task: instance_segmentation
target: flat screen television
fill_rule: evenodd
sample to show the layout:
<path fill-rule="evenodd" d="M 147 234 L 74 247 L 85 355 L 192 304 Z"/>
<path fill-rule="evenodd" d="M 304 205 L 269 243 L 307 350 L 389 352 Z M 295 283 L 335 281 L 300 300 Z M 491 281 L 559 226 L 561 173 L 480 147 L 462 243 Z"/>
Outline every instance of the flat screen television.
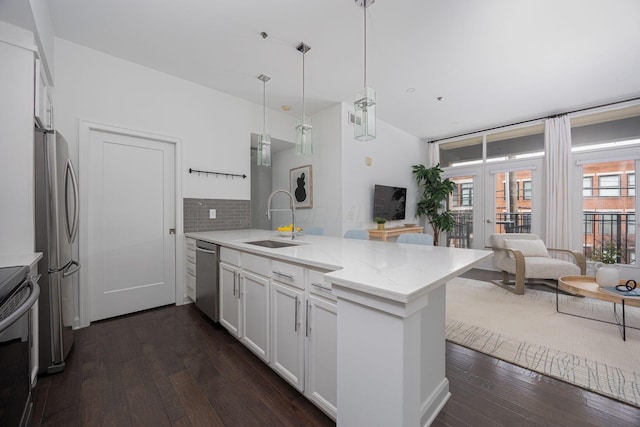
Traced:
<path fill-rule="evenodd" d="M 406 200 L 406 189 L 407 188 L 381 185 L 374 185 L 374 202 L 373 217 L 381 217 L 390 220 L 405 220 Z"/>

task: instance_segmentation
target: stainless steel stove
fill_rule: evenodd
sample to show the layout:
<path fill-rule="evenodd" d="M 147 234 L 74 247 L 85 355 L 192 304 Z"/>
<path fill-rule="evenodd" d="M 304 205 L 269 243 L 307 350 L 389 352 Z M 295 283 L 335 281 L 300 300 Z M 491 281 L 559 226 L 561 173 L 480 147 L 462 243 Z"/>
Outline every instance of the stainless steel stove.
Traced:
<path fill-rule="evenodd" d="M 31 308 L 38 298 L 40 290 L 37 284 L 37 279 L 29 277 L 29 268 L 25 266 L 10 267 L 0 268 L 0 426 L 24 426 L 28 425 L 31 413 L 30 349 L 32 344 L 31 329 Z"/>

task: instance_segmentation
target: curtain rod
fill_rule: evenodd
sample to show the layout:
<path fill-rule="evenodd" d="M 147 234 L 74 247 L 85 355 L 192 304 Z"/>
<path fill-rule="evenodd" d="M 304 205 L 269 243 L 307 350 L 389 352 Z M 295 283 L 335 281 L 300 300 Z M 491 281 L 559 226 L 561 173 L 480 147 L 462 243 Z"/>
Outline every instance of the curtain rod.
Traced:
<path fill-rule="evenodd" d="M 619 101 L 583 108 L 561 113 L 525 120 L 518 122 L 493 127 L 475 131 L 469 132 L 447 137 L 440 138 L 428 141 L 426 143 L 433 143 L 445 140 L 457 138 L 465 136 L 488 132 L 494 130 L 537 121 L 545 119 L 556 118 L 561 116 L 585 111 L 609 106 L 640 100 L 640 97 L 636 97 L 630 99 Z"/>

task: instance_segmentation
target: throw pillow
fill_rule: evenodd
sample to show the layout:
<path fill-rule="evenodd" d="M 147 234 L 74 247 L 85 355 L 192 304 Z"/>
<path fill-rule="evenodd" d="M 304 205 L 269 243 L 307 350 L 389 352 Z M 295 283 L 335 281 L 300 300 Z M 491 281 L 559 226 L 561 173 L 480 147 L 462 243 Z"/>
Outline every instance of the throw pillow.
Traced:
<path fill-rule="evenodd" d="M 532 240 L 518 239 L 504 239 L 504 247 L 508 249 L 513 249 L 521 251 L 524 257 L 548 257 L 550 256 L 545 245 L 543 241 L 539 239 Z M 508 256 L 513 257 L 513 255 L 510 251 Z"/>

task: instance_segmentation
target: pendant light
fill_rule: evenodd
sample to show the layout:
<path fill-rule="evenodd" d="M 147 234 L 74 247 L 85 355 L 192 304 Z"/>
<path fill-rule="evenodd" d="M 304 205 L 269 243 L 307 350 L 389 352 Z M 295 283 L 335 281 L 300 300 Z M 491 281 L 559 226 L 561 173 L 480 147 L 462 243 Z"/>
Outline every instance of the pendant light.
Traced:
<path fill-rule="evenodd" d="M 257 166 L 271 166 L 271 139 L 270 135 L 266 134 L 265 130 L 266 124 L 266 83 L 271 79 L 268 75 L 262 74 L 257 78 L 263 82 L 263 128 L 262 133 L 259 137 L 257 153 Z"/>
<path fill-rule="evenodd" d="M 302 116 L 296 127 L 296 154 L 303 156 L 311 156 L 313 153 L 312 128 L 311 119 L 305 115 L 305 54 L 312 48 L 303 42 L 301 42 L 296 48 L 302 55 Z"/>
<path fill-rule="evenodd" d="M 376 138 L 376 94 L 374 89 L 367 86 L 367 51 L 366 26 L 367 22 L 366 15 L 366 9 L 373 4 L 376 0 L 355 0 L 356 3 L 363 8 L 364 22 L 364 87 L 355 92 L 354 109 L 355 120 L 354 133 L 354 138 L 363 141 L 371 140 Z"/>

